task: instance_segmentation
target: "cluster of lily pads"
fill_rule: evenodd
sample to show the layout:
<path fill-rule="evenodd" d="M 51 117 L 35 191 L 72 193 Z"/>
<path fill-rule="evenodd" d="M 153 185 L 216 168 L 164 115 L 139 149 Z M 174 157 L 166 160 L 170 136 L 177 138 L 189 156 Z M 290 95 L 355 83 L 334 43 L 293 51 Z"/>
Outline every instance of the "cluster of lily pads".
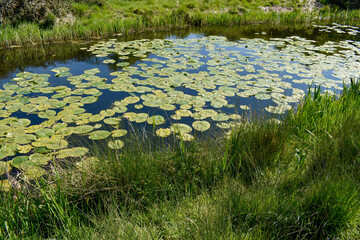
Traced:
<path fill-rule="evenodd" d="M 335 32 L 339 34 L 347 34 L 356 36 L 359 32 L 360 34 L 360 28 L 355 26 L 345 25 L 334 23 L 333 22 L 332 26 L 320 25 L 315 25 L 313 26 L 319 28 L 320 33 L 321 32 L 325 32 L 330 33 Z"/>
<path fill-rule="evenodd" d="M 197 39 L 145 39 L 126 42 L 119 42 L 115 39 L 100 42 L 84 50 L 88 51 L 102 59 L 103 63 L 116 65 L 117 71 L 110 73 L 110 78 L 103 78 L 99 69 L 87 69 L 80 75 L 73 75 L 68 67 L 59 67 L 52 69 L 55 75 L 24 72 L 18 74 L 0 89 L 0 175 L 7 173 L 14 167 L 22 170 L 27 178 L 35 178 L 45 173 L 44 166 L 54 159 L 86 156 L 89 150 L 84 147 L 70 147 L 67 137 L 75 135 L 86 137 L 91 140 L 108 139 L 108 148 L 121 149 L 124 145 L 122 138 L 129 132 L 121 127 L 121 122 L 125 121 L 152 126 L 157 136 L 167 137 L 173 134 L 186 141 L 194 140 L 193 133 L 206 131 L 213 126 L 225 129 L 231 128 L 242 117 L 236 112 L 249 110 L 252 106 L 246 105 L 234 106 L 234 98 L 254 98 L 260 101 L 267 101 L 268 105 L 265 110 L 273 114 L 283 114 L 303 98 L 307 86 L 313 84 L 320 85 L 329 92 L 339 89 L 353 77 L 358 76 L 360 71 L 359 43 L 354 41 L 327 42 L 321 46 L 317 46 L 313 41 L 294 36 L 285 38 L 273 38 L 266 40 L 260 38 L 229 41 L 223 37 L 205 37 Z M 122 93 L 121 98 L 115 99 L 109 108 L 98 109 L 98 113 L 93 114 L 88 111 L 93 103 L 100 99 L 104 92 Z M 39 124 L 32 124 L 33 119 L 40 119 Z M 130 64 L 130 58 L 135 59 L 135 63 Z"/>

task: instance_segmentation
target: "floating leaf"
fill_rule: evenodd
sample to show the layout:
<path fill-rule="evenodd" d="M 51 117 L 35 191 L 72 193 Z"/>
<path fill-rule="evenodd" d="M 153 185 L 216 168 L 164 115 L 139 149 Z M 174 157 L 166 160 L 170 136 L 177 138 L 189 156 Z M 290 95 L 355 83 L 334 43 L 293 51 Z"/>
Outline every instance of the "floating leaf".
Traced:
<path fill-rule="evenodd" d="M 98 99 L 98 97 L 94 96 L 88 96 L 83 98 L 79 101 L 85 104 L 90 104 L 96 102 Z"/>
<path fill-rule="evenodd" d="M 131 96 L 128 96 L 130 97 L 126 97 L 123 101 L 128 104 L 133 104 L 139 101 L 140 99 L 141 98 L 134 96 L 135 97 Z"/>
<path fill-rule="evenodd" d="M 0 180 L 0 192 L 3 191 L 5 191 L 6 192 L 11 190 L 12 189 L 12 185 L 9 180 L 5 179 L 6 180 Z"/>
<path fill-rule="evenodd" d="M 105 64 L 112 64 L 116 62 L 114 59 L 107 59 L 102 62 Z"/>
<path fill-rule="evenodd" d="M 156 131 L 156 135 L 163 138 L 166 137 L 167 137 L 171 134 L 171 130 L 169 128 L 163 129 L 165 128 L 161 128 Z"/>
<path fill-rule="evenodd" d="M 118 123 L 122 120 L 119 118 L 106 118 L 105 120 L 104 118 L 104 123 L 111 125 L 115 125 L 120 124 Z"/>
<path fill-rule="evenodd" d="M 96 140 L 104 139 L 108 137 L 108 135 L 109 137 L 111 133 L 109 131 L 101 130 L 97 130 L 99 131 L 94 131 L 89 134 L 89 139 Z"/>
<path fill-rule="evenodd" d="M 74 147 L 76 148 L 72 148 L 60 150 L 58 151 L 56 157 L 62 159 L 62 158 L 73 157 L 80 157 L 87 154 L 89 151 L 89 149 L 84 147 Z"/>
<path fill-rule="evenodd" d="M 209 123 L 206 121 L 194 121 L 192 125 L 195 130 L 200 131 L 205 131 L 209 129 L 210 127 L 210 123 Z"/>
<path fill-rule="evenodd" d="M 76 134 L 83 134 L 91 132 L 94 129 L 93 126 L 89 125 L 80 125 L 82 126 L 78 126 L 73 128 L 73 132 Z"/>
<path fill-rule="evenodd" d="M 226 121 L 231 117 L 229 116 L 224 113 L 221 113 L 217 115 L 210 117 L 213 119 L 211 120 L 218 121 Z"/>
<path fill-rule="evenodd" d="M 111 132 L 111 136 L 114 137 L 121 137 L 127 134 L 127 130 L 121 129 L 116 129 L 118 130 L 114 130 Z"/>
<path fill-rule="evenodd" d="M 160 125 L 164 123 L 165 121 L 164 117 L 163 117 L 160 115 L 156 115 L 152 116 L 151 117 L 149 116 L 147 120 L 147 123 L 151 125 Z"/>
<path fill-rule="evenodd" d="M 25 171 L 30 168 L 34 166 L 36 166 L 37 165 L 29 161 L 29 157 L 27 156 L 19 156 L 14 158 L 11 161 L 11 165 L 16 168 L 21 169 Z"/>
<path fill-rule="evenodd" d="M 8 162 L 0 161 L 0 175 L 4 174 L 10 171 L 11 169 L 10 162 Z"/>
<path fill-rule="evenodd" d="M 193 129 L 189 126 L 185 124 L 179 123 L 175 123 L 170 126 L 171 131 L 173 131 L 173 132 L 182 134 L 191 132 L 192 130 Z"/>
<path fill-rule="evenodd" d="M 47 138 L 53 136 L 55 133 L 56 132 L 52 129 L 44 128 L 46 129 L 42 129 L 36 130 L 35 134 L 40 138 Z"/>
<path fill-rule="evenodd" d="M 112 140 L 108 142 L 108 147 L 112 149 L 120 149 L 124 146 L 124 142 L 120 140 L 117 139 L 117 140 L 112 141 Z"/>
<path fill-rule="evenodd" d="M 46 171 L 42 168 L 38 166 L 33 166 L 33 167 L 26 169 L 24 175 L 25 173 L 25 176 L 29 179 L 35 179 L 40 177 L 46 174 Z"/>
<path fill-rule="evenodd" d="M 192 112 L 188 110 L 184 109 L 180 109 L 182 110 L 178 110 L 174 113 L 176 113 L 176 115 L 178 115 L 182 117 L 188 117 L 192 115 Z"/>
<path fill-rule="evenodd" d="M 47 119 L 52 117 L 56 115 L 56 112 L 53 110 L 45 110 L 47 111 L 41 112 L 37 115 L 41 118 Z"/>
<path fill-rule="evenodd" d="M 18 147 L 18 152 L 24 154 L 28 153 L 33 147 L 33 146 L 29 144 L 27 145 L 22 145 Z"/>
<path fill-rule="evenodd" d="M 62 139 L 51 139 L 44 145 L 48 148 L 54 150 L 66 148 L 68 146 L 68 142 L 66 140 Z"/>
<path fill-rule="evenodd" d="M 104 110 L 100 111 L 100 115 L 102 115 L 106 117 L 110 117 L 114 115 L 115 113 L 116 112 L 112 109 L 106 109 L 108 110 Z"/>
<path fill-rule="evenodd" d="M 29 156 L 29 161 L 38 165 L 45 165 L 50 161 L 52 160 L 52 156 L 48 154 L 35 153 Z"/>
<path fill-rule="evenodd" d="M 184 141 L 190 141 L 194 140 L 194 136 L 190 135 L 192 134 L 185 133 L 181 133 L 181 134 L 177 136 L 178 138 Z"/>
<path fill-rule="evenodd" d="M 92 116 L 89 118 L 90 123 L 91 122 L 98 122 L 104 119 L 105 117 L 106 116 L 99 114 L 97 114 Z"/>

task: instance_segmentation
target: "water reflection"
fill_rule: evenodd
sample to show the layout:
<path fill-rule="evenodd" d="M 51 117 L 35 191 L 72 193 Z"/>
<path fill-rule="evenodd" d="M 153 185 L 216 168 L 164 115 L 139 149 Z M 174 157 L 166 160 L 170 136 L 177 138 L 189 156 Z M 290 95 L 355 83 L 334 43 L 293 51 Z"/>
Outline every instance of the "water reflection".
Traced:
<path fill-rule="evenodd" d="M 276 37 L 300 36 L 308 39 L 316 41 L 315 45 L 321 45 L 328 41 L 355 40 L 360 40 L 358 36 L 352 36 L 334 33 L 320 32 L 311 25 L 301 25 L 297 24 L 289 25 L 273 25 L 259 24 L 257 25 L 248 25 L 228 27 L 220 27 L 216 26 L 197 28 L 190 28 L 167 31 L 149 31 L 127 36 L 118 37 L 118 41 L 127 41 L 137 39 L 154 39 L 158 38 L 161 39 L 168 38 L 172 39 L 177 38 L 192 38 L 202 36 L 218 35 L 227 37 L 229 40 L 234 41 L 243 38 L 262 38 L 267 40 Z M 80 50 L 80 48 L 89 46 L 96 41 L 83 40 L 85 41 L 71 42 L 67 43 L 40 45 L 8 49 L 0 49 L 0 80 L 11 78 L 16 73 L 24 71 L 28 68 L 47 67 L 65 63 L 70 60 L 80 62 L 86 62 L 92 64 L 98 64 L 98 60 L 85 51 Z M 130 62 L 136 61 L 136 59 L 129 59 Z M 111 70 L 117 70 L 110 65 Z"/>

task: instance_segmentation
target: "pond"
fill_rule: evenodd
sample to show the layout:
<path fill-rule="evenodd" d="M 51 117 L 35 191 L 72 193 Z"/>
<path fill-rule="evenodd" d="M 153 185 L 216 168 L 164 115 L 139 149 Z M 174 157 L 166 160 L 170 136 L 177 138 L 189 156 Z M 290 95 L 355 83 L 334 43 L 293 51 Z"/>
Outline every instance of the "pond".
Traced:
<path fill-rule="evenodd" d="M 125 146 L 124 140 L 132 129 L 141 129 L 163 139 L 175 136 L 185 141 L 191 141 L 212 132 L 229 130 L 249 113 L 260 113 L 266 117 L 279 119 L 302 99 L 310 86 L 320 85 L 323 90 L 332 94 L 340 93 L 344 84 L 348 84 L 351 78 L 358 78 L 360 70 L 359 28 L 334 24 L 330 26 L 267 26 L 263 25 L 221 28 L 217 27 L 141 33 L 133 36 L 30 47 L 0 50 L 2 60 L 0 66 L 1 87 L 0 92 L 0 180 L 6 178 L 8 172 L 14 173 L 21 169 L 28 178 L 37 178 L 45 173 L 44 167 L 54 160 L 83 156 L 89 153 L 83 141 L 105 142 L 109 148 L 118 151 Z"/>

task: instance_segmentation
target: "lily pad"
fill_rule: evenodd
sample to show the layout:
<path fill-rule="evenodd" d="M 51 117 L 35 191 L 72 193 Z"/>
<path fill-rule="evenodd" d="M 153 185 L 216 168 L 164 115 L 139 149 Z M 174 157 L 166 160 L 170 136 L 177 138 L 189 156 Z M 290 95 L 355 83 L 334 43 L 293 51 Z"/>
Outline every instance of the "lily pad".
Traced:
<path fill-rule="evenodd" d="M 84 147 L 74 147 L 76 148 L 72 148 L 60 150 L 58 151 L 56 157 L 61 159 L 70 157 L 74 158 L 75 157 L 80 157 L 86 155 L 89 151 L 89 149 Z"/>
<path fill-rule="evenodd" d="M 121 137 L 127 134 L 127 130 L 121 129 L 116 129 L 118 130 L 114 130 L 111 132 L 111 136 L 114 137 Z"/>
<path fill-rule="evenodd" d="M 76 134 L 83 134 L 91 132 L 94 129 L 93 126 L 89 125 L 80 125 L 82 126 L 78 126 L 73 128 L 73 132 Z"/>
<path fill-rule="evenodd" d="M 98 131 L 94 131 L 89 134 L 89 139 L 96 140 L 104 139 L 110 136 L 111 133 L 109 131 L 101 130 L 96 130 Z"/>
<path fill-rule="evenodd" d="M 45 165 L 50 161 L 52 160 L 52 156 L 48 154 L 45 154 L 35 153 L 29 156 L 29 161 L 38 165 Z"/>
<path fill-rule="evenodd" d="M 163 128 L 161 128 L 157 130 L 156 133 L 157 136 L 162 137 L 162 138 L 167 137 L 171 134 L 171 130 L 168 128 L 163 129 L 165 128 Z"/>
<path fill-rule="evenodd" d="M 116 139 L 118 140 L 114 140 L 114 141 L 112 140 L 108 142 L 108 147 L 112 149 L 120 149 L 124 146 L 124 142 L 120 140 Z"/>
<path fill-rule="evenodd" d="M 8 162 L 0 161 L 0 175 L 4 174 L 10 171 L 11 169 L 10 162 Z"/>
<path fill-rule="evenodd" d="M 209 123 L 206 121 L 194 121 L 192 125 L 195 130 L 200 131 L 205 131 L 209 129 L 210 127 L 210 123 Z"/>
<path fill-rule="evenodd" d="M 164 117 L 163 117 L 160 115 L 153 115 L 155 116 L 148 117 L 147 122 L 148 124 L 153 125 L 160 125 L 164 123 L 165 121 Z"/>
<path fill-rule="evenodd" d="M 118 123 L 122 120 L 119 118 L 106 118 L 105 120 L 104 118 L 104 123 L 111 125 L 115 125 L 120 124 Z"/>
<path fill-rule="evenodd" d="M 185 124 L 181 123 L 175 123 L 170 126 L 171 131 L 173 132 L 182 134 L 191 132 L 192 130 L 193 129 L 189 126 Z"/>
<path fill-rule="evenodd" d="M 11 190 L 9 189 L 12 189 L 12 185 L 9 180 L 5 179 L 6 180 L 0 180 L 0 192 L 2 191 L 6 192 Z"/>

